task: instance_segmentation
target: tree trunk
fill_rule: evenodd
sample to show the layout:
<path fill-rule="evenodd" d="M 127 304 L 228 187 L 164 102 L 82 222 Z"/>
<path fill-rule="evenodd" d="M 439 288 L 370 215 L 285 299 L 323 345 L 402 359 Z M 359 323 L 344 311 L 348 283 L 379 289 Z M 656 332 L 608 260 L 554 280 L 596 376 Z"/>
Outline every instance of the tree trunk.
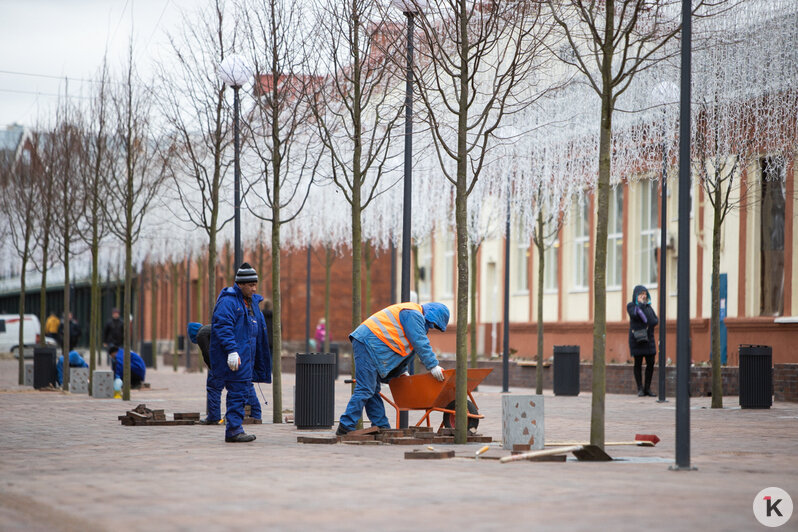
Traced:
<path fill-rule="evenodd" d="M 541 395 L 543 392 L 543 361 L 544 339 L 543 302 L 544 279 L 545 267 L 545 248 L 543 219 L 542 212 L 539 210 L 537 224 L 537 234 L 535 239 L 535 243 L 538 251 L 538 263 L 537 304 L 537 336 L 536 381 L 536 394 Z"/>
<path fill-rule="evenodd" d="M 158 357 L 157 339 L 158 309 L 157 295 L 158 283 L 156 268 L 156 266 L 153 262 L 150 266 L 150 277 L 151 303 L 150 307 L 151 319 L 151 334 L 153 363 L 153 369 L 157 369 L 158 365 L 157 361 Z"/>
<path fill-rule="evenodd" d="M 19 356 L 18 362 L 18 383 L 20 386 L 24 385 L 25 363 L 25 359 L 24 355 L 25 347 L 24 340 L 25 302 L 26 293 L 25 289 L 26 277 L 26 270 L 28 259 L 29 249 L 28 251 L 29 231 L 26 224 L 25 248 L 23 252 L 20 284 L 19 309 L 19 320 L 18 343 L 17 351 Z"/>
<path fill-rule="evenodd" d="M 722 199 L 720 179 L 718 180 L 714 193 L 712 254 L 711 301 L 711 353 L 712 375 L 712 393 L 711 408 L 723 408 L 723 396 L 721 368 L 720 323 L 720 288 L 719 283 L 721 231 L 722 219 L 721 220 Z M 661 322 L 663 325 L 665 319 L 661 318 Z"/>
<path fill-rule="evenodd" d="M 365 287 L 365 315 L 371 315 L 371 271 L 373 260 L 372 247 L 370 241 L 366 241 L 364 249 L 366 272 Z"/>
<path fill-rule="evenodd" d="M 68 360 L 69 347 L 70 343 L 70 331 L 71 325 L 70 312 L 71 304 L 70 297 L 71 285 L 69 275 L 69 243 L 67 235 L 69 233 L 65 230 L 64 259 L 64 320 L 62 320 L 63 327 L 62 346 L 62 354 L 67 362 L 62 366 L 63 372 L 63 382 L 62 386 L 64 390 L 68 390 L 69 379 L 70 375 Z"/>
<path fill-rule="evenodd" d="M 598 205 L 596 222 L 595 257 L 593 286 L 594 292 L 593 341 L 593 370 L 590 444 L 603 448 L 605 440 L 605 406 L 606 384 L 605 367 L 606 323 L 606 263 L 611 162 L 612 86 L 612 59 L 614 39 L 614 1 L 607 0 L 606 11 L 602 71 L 601 115 L 597 201 Z"/>
<path fill-rule="evenodd" d="M 477 257 L 478 245 L 470 244 L 470 299 L 469 297 L 471 322 L 469 327 L 470 341 L 470 367 L 475 368 L 477 367 L 477 317 L 476 311 Z"/>
<path fill-rule="evenodd" d="M 96 304 L 99 299 L 99 274 L 98 270 L 99 264 L 99 247 L 96 229 L 96 225 L 94 225 L 92 231 L 91 253 L 92 257 L 91 282 L 91 294 L 90 298 L 92 302 L 90 313 L 89 333 L 90 345 L 89 378 L 89 395 L 92 395 L 92 386 L 93 375 L 97 365 L 98 357 L 97 353 L 98 347 L 98 330 L 97 325 L 102 307 Z"/>
<path fill-rule="evenodd" d="M 325 319 L 325 329 L 324 352 L 326 353 L 330 352 L 330 332 L 331 327 L 330 318 L 330 299 L 331 277 L 331 268 L 334 258 L 331 246 L 328 244 L 325 248 L 325 309 L 324 313 Z"/>
<path fill-rule="evenodd" d="M 457 264 L 458 274 L 457 278 L 456 339 L 456 391 L 455 444 L 465 444 L 467 440 L 467 346 L 468 302 L 468 283 L 469 279 L 467 221 L 467 181 L 468 159 L 467 147 L 468 105 L 470 98 L 468 52 L 469 54 L 468 7 L 466 0 L 458 0 L 458 19 L 460 42 L 458 47 L 459 59 L 459 93 L 457 159 L 457 176 L 455 206 L 455 213 L 457 233 Z"/>
<path fill-rule="evenodd" d="M 172 263 L 171 268 L 172 302 L 172 327 L 173 347 L 172 352 L 173 368 L 173 372 L 178 372 L 178 357 L 179 351 L 178 334 L 178 313 L 180 266 L 179 263 Z"/>
<path fill-rule="evenodd" d="M 282 409 L 281 354 L 282 350 L 281 317 L 280 259 L 280 227 L 276 221 L 279 217 L 279 197 L 275 195 L 273 202 L 272 242 L 272 292 L 273 314 L 272 330 L 273 340 L 272 365 L 273 417 L 273 423 L 282 423 Z M 277 210 L 275 215 L 275 205 Z"/>
<path fill-rule="evenodd" d="M 42 246 L 42 277 L 40 289 L 40 322 L 42 329 L 46 323 L 47 313 L 46 315 L 47 305 L 46 293 L 47 291 L 47 278 L 49 255 L 49 234 L 50 218 L 48 214 L 45 221 L 44 234 Z M 42 346 L 46 346 L 46 336 L 43 330 L 42 331 L 39 344 Z"/>
<path fill-rule="evenodd" d="M 132 202 L 128 202 L 128 225 L 125 244 L 125 272 L 123 313 L 122 313 L 124 337 L 123 341 L 124 345 L 124 356 L 123 363 L 124 367 L 123 376 L 123 389 L 122 398 L 125 402 L 130 400 L 131 380 L 131 332 L 132 288 L 132 241 L 133 237 L 132 232 Z M 128 185 L 129 197 L 132 197 L 132 179 L 128 179 Z"/>

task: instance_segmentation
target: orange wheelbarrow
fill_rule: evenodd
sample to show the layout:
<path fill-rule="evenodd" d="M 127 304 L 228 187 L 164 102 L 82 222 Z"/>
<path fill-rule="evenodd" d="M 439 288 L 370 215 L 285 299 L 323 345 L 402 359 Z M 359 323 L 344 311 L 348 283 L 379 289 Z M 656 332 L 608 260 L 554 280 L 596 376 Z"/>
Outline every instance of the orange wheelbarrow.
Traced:
<path fill-rule="evenodd" d="M 381 397 L 395 408 L 397 420 L 395 427 L 399 427 L 399 417 L 401 412 L 412 410 L 425 410 L 424 414 L 415 426 L 419 426 L 426 420 L 426 426 L 430 426 L 430 413 L 435 412 L 443 412 L 442 427 L 454 427 L 455 413 L 455 399 L 456 369 L 444 370 L 444 381 L 437 381 L 430 373 L 408 376 L 399 376 L 389 381 L 392 400 L 380 392 Z M 468 420 L 468 429 L 476 428 L 484 416 L 479 414 L 476 403 L 471 393 L 486 377 L 493 370 L 489 368 L 475 368 L 467 370 Z"/>

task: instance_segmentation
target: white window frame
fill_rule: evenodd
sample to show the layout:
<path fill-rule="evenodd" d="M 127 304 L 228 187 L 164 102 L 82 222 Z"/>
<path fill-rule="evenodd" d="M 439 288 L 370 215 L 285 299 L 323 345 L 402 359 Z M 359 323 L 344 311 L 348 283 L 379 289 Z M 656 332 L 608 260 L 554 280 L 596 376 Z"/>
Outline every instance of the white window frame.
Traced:
<path fill-rule="evenodd" d="M 590 230 L 589 219 L 589 209 L 590 203 L 587 198 L 583 198 L 578 201 L 574 218 L 574 237 L 573 241 L 574 245 L 573 266 L 573 292 L 585 292 L 589 290 L 588 282 Z"/>
<path fill-rule="evenodd" d="M 560 242 L 557 238 L 544 252 L 544 277 L 543 294 L 556 294 L 559 290 L 558 276 L 559 260 L 559 252 Z"/>
<path fill-rule="evenodd" d="M 529 260 L 530 244 L 529 240 L 523 240 L 518 237 L 515 243 L 515 253 L 514 260 L 515 266 L 512 270 L 513 280 L 513 295 L 527 295 L 529 292 L 529 281 L 528 277 L 529 271 Z M 520 237 L 521 233 L 520 224 L 515 223 L 515 227 L 514 234 Z"/>
<path fill-rule="evenodd" d="M 455 243 L 455 238 L 453 233 L 447 232 L 445 237 L 444 264 L 443 272 L 444 276 L 443 280 L 442 293 L 443 298 L 454 298 L 454 287 Z"/>
<path fill-rule="evenodd" d="M 620 183 L 611 189 L 608 219 L 607 268 L 606 287 L 607 291 L 616 291 L 621 290 L 622 286 L 623 250 L 623 186 Z"/>
<path fill-rule="evenodd" d="M 658 182 L 653 180 L 645 180 L 641 182 L 640 223 L 639 283 L 649 288 L 658 285 L 656 252 L 660 231 L 658 221 Z"/>

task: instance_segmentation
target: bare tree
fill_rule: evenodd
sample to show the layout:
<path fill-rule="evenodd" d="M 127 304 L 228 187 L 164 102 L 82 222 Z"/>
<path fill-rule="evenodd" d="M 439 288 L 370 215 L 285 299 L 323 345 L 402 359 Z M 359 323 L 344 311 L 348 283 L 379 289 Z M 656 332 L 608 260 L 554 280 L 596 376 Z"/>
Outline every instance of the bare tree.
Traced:
<path fill-rule="evenodd" d="M 88 246 L 91 253 L 91 285 L 89 331 L 90 363 L 90 380 L 89 393 L 91 394 L 91 382 L 97 362 L 99 347 L 102 343 L 102 339 L 98 338 L 101 325 L 101 294 L 99 264 L 100 248 L 101 241 L 108 235 L 108 230 L 103 200 L 108 184 L 109 161 L 113 154 L 109 153 L 109 77 L 106 60 L 99 71 L 97 83 L 81 128 L 81 158 L 79 162 L 82 193 L 86 199 L 87 206 L 84 215 L 76 229 L 84 243 Z"/>
<path fill-rule="evenodd" d="M 215 272 L 218 259 L 218 234 L 234 216 L 223 219 L 221 208 L 228 188 L 227 173 L 232 159 L 229 155 L 232 144 L 231 127 L 233 123 L 231 110 L 225 103 L 226 86 L 218 79 L 217 68 L 233 45 L 226 38 L 230 31 L 225 1 L 215 0 L 212 6 L 185 20 L 181 32 L 169 38 L 175 62 L 161 68 L 160 77 L 162 113 L 170 124 L 172 141 L 175 149 L 168 168 L 173 191 L 177 194 L 178 217 L 205 232 L 208 238 L 207 281 L 208 301 L 212 302 L 207 314 L 209 323 L 217 293 Z"/>
<path fill-rule="evenodd" d="M 111 185 L 108 189 L 109 201 L 106 205 L 110 231 L 123 243 L 125 251 L 124 294 L 123 314 L 124 328 L 124 351 L 123 400 L 130 401 L 130 357 L 131 335 L 130 324 L 133 271 L 132 257 L 134 244 L 138 241 L 146 213 L 165 178 L 168 157 L 173 148 L 169 146 L 159 148 L 151 122 L 152 111 L 151 106 L 152 96 L 137 75 L 133 62 L 133 42 L 129 46 L 125 76 L 112 93 L 112 111 L 115 129 L 114 134 L 114 149 L 117 155 L 111 167 Z"/>
<path fill-rule="evenodd" d="M 381 183 L 383 175 L 391 170 L 390 164 L 396 151 L 392 149 L 403 108 L 393 93 L 399 81 L 398 71 L 389 54 L 385 53 L 386 43 L 396 36 L 396 26 L 384 19 L 377 3 L 367 0 L 353 0 L 344 3 L 333 0 L 316 0 L 317 15 L 314 26 L 317 36 L 314 58 L 318 70 L 329 74 L 314 86 L 312 105 L 315 125 L 324 148 L 325 170 L 351 207 L 352 287 L 352 329 L 360 325 L 362 310 L 362 213 L 380 191 L 390 187 Z"/>
<path fill-rule="evenodd" d="M 488 3 L 466 0 L 434 0 L 422 11 L 420 3 L 408 0 L 407 4 L 415 9 L 422 36 L 418 48 L 422 68 L 414 77 L 425 110 L 435 151 L 442 173 L 455 186 L 455 210 L 457 257 L 457 302 L 455 315 L 457 324 L 456 443 L 465 443 L 467 436 L 467 340 L 469 281 L 467 198 L 478 180 L 492 146 L 498 141 L 497 130 L 505 116 L 534 101 L 539 95 L 534 92 L 533 69 L 543 67 L 542 40 L 549 30 L 543 20 L 540 3 L 498 1 Z"/>
<path fill-rule="evenodd" d="M 593 375 L 590 443 L 603 447 L 605 439 L 604 430 L 606 382 L 605 370 L 606 326 L 606 270 L 611 161 L 612 119 L 618 97 L 629 88 L 636 75 L 675 52 L 665 47 L 681 29 L 681 0 L 646 0 L 587 2 L 579 0 L 546 0 L 552 16 L 568 43 L 566 47 L 553 51 L 563 62 L 577 70 L 599 98 L 601 107 L 599 149 L 593 300 Z M 701 14 L 717 4 L 722 4 L 723 0 L 699 0 L 693 3 L 693 14 Z"/>
<path fill-rule="evenodd" d="M 307 103 L 307 89 L 313 86 L 314 78 L 306 75 L 306 58 L 302 47 L 303 33 L 299 29 L 306 14 L 298 0 L 248 0 L 243 6 L 242 14 L 247 28 L 247 46 L 254 61 L 255 83 L 255 104 L 247 124 L 249 131 L 248 151 L 254 155 L 254 166 L 259 169 L 256 182 L 250 183 L 250 194 L 244 199 L 252 216 L 271 223 L 271 269 L 273 310 L 272 337 L 272 383 L 273 423 L 282 423 L 281 332 L 280 241 L 281 226 L 295 219 L 304 206 L 311 187 L 319 153 L 311 144 L 309 123 L 313 115 Z M 260 214 L 264 204 L 269 214 Z"/>
<path fill-rule="evenodd" d="M 18 385 L 24 385 L 24 327 L 26 276 L 29 261 L 34 250 L 38 208 L 38 188 L 36 181 L 39 172 L 36 171 L 33 154 L 23 146 L 20 157 L 13 154 L 1 161 L 0 173 L 3 177 L 3 192 L 0 196 L 0 204 L 8 219 L 10 241 L 22 261 L 20 271 L 19 320 L 18 342 L 17 351 L 19 357 L 18 376 Z M 21 143 L 25 143 L 26 137 L 24 131 L 20 138 Z"/>

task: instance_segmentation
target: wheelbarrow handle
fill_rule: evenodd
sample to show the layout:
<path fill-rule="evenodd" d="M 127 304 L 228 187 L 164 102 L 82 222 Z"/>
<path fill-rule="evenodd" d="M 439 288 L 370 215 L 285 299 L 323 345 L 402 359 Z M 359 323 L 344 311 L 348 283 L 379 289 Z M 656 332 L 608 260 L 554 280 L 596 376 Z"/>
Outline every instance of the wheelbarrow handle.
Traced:
<path fill-rule="evenodd" d="M 346 384 L 349 384 L 356 383 L 356 380 L 354 379 L 348 379 L 344 380 L 345 385 Z"/>

